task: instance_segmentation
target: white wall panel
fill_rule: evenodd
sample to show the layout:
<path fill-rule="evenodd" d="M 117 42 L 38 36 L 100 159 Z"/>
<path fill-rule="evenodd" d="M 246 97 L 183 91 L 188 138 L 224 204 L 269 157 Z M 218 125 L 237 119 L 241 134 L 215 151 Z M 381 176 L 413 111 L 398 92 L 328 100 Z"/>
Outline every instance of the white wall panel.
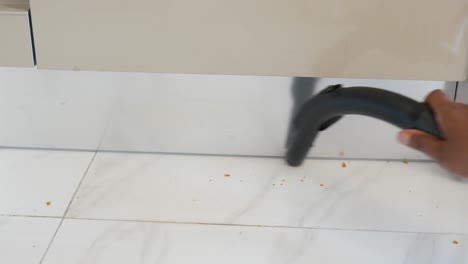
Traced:
<path fill-rule="evenodd" d="M 0 132 L 0 146 L 7 146 L 135 151 L 217 154 L 282 156 L 293 102 L 291 90 L 292 79 L 282 77 L 227 76 L 166 74 L 52 71 L 5 68 L 0 70 L 0 118 L 2 125 Z M 320 135 L 310 155 L 317 157 L 388 158 L 424 159 L 424 156 L 397 144 L 395 139 L 398 129 L 386 123 L 362 116 L 347 116 Z M 347 86 L 358 85 L 374 86 L 394 91 L 421 100 L 431 91 L 442 87 L 453 96 L 455 84 L 450 82 L 362 80 L 340 79 L 318 79 L 316 93 L 329 84 L 341 83 Z"/>

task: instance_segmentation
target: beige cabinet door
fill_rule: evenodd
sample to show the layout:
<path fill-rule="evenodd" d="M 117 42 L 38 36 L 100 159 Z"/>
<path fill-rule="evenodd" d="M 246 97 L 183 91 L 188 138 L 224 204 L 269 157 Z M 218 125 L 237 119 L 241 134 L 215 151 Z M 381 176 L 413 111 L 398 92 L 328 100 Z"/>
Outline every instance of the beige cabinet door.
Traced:
<path fill-rule="evenodd" d="M 396 0 L 392 1 L 384 0 L 203 0 L 87 0 L 74 1 L 52 0 L 31 0 L 31 4 L 37 51 L 38 67 L 44 69 L 59 69 L 224 74 L 291 76 L 337 77 L 436 80 L 466 80 L 468 76 L 468 0 Z"/>
<path fill-rule="evenodd" d="M 28 14 L 29 6 L 28 1 L 20 0 L 0 0 L 0 66 L 19 67 L 30 67 L 34 66 L 34 62 L 30 30 L 29 18 Z"/>

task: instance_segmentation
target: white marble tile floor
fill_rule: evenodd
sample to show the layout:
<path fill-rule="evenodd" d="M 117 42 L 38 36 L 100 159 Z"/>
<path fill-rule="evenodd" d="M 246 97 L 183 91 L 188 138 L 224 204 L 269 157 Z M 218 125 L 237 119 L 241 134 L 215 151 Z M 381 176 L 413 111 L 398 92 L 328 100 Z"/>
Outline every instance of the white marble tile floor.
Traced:
<path fill-rule="evenodd" d="M 460 235 L 439 235 L 408 233 L 374 232 L 361 231 L 283 228 L 232 226 L 226 225 L 172 224 L 77 220 L 65 220 L 43 263 L 50 264 L 58 264 L 67 263 L 71 264 L 106 263 L 122 264 L 127 263 L 175 263 L 179 264 L 192 263 L 248 263 L 257 264 L 288 263 L 349 263 L 353 264 L 374 263 L 415 263 L 426 264 L 465 263 L 468 252 L 468 243 L 453 245 L 454 241 L 465 241 L 467 237 Z"/>
<path fill-rule="evenodd" d="M 0 149 L 0 215 L 28 215 L 51 216 L 62 217 L 65 211 L 94 154 L 93 152 L 75 152 L 31 150 Z"/>
<path fill-rule="evenodd" d="M 468 186 L 466 182 L 451 175 L 431 162 L 332 160 L 308 159 L 301 168 L 287 167 L 283 160 L 275 158 L 79 152 L 0 149 L 0 263 L 18 264 L 109 263 L 332 263 L 468 263 L 468 203 Z"/>
<path fill-rule="evenodd" d="M 51 240 L 61 220 L 57 218 L 27 217 L 14 216 L 0 216 L 0 263 L 11 264 L 30 264 L 39 263 Z"/>

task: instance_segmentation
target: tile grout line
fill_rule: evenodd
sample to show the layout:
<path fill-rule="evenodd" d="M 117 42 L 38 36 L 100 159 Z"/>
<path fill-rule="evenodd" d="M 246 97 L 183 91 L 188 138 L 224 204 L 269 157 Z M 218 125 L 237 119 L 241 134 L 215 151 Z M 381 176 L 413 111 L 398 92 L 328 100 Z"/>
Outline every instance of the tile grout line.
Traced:
<path fill-rule="evenodd" d="M 38 215 L 29 215 L 23 214 L 25 215 L 19 214 L 0 214 L 0 217 L 15 217 L 32 218 L 39 218 L 56 219 L 60 219 L 64 217 L 62 216 L 56 216 Z"/>
<path fill-rule="evenodd" d="M 270 228 L 287 229 L 294 229 L 317 230 L 340 231 L 365 232 L 387 233 L 410 234 L 418 234 L 441 235 L 468 235 L 468 233 L 462 232 L 441 232 L 419 231 L 386 230 L 370 229 L 344 228 L 332 227 L 294 226 L 270 225 L 246 224 L 225 223 L 205 222 L 176 221 L 152 220 L 126 219 L 105 218 L 69 217 L 43 216 L 34 215 L 0 214 L 0 216 L 11 217 L 38 218 L 58 219 L 65 220 L 90 221 L 116 222 L 131 223 L 165 224 L 184 225 L 198 225 L 215 226 L 238 227 Z"/>
<path fill-rule="evenodd" d="M 82 177 L 71 198 L 65 210 L 63 215 L 60 219 L 60 221 L 48 245 L 41 258 L 38 264 L 42 264 L 47 254 L 57 235 L 60 229 L 63 222 L 66 218 L 66 214 L 67 214 L 76 195 L 88 172 L 90 168 L 93 163 L 96 156 L 97 156 L 97 152 L 94 152 L 94 153 L 87 167 L 84 172 Z"/>
<path fill-rule="evenodd" d="M 54 148 L 32 147 L 10 146 L 4 146 L 0 145 L 0 150 L 32 150 L 53 151 L 76 152 L 91 152 L 104 153 L 127 154 L 156 155 L 186 156 L 203 157 L 218 157 L 241 158 L 250 158 L 273 159 L 284 159 L 284 156 L 275 155 L 271 155 L 227 154 L 203 153 L 175 152 L 142 151 L 122 150 L 108 150 L 84 149 L 62 148 Z M 324 160 L 334 160 L 365 161 L 377 162 L 381 161 L 400 162 L 403 160 L 406 160 L 412 162 L 433 163 L 433 161 L 429 159 L 415 159 L 395 158 L 364 158 L 342 157 L 306 157 L 306 161 L 308 160 L 312 161 L 317 160 L 319 161 Z"/>
<path fill-rule="evenodd" d="M 265 228 L 292 229 L 317 230 L 340 231 L 363 232 L 390 233 L 405 234 L 418 234 L 441 235 L 468 235 L 468 233 L 462 232 L 435 232 L 413 231 L 391 230 L 366 229 L 346 228 L 322 227 L 311 227 L 313 226 L 305 227 L 292 226 L 270 225 L 240 224 L 217 223 L 201 222 L 186 222 L 155 220 L 146 220 L 124 219 L 116 219 L 94 218 L 67 217 L 66 220 L 91 221 L 101 221 L 131 223 L 165 224 L 188 225 L 220 226 L 235 227 L 248 227 L 261 228 Z"/>

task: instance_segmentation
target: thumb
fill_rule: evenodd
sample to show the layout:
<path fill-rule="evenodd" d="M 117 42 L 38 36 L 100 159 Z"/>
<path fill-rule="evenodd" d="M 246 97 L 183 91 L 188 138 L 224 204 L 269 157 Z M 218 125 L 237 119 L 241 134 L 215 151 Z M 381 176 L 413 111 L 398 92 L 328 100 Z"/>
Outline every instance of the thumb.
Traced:
<path fill-rule="evenodd" d="M 407 129 L 408 130 L 403 130 L 398 134 L 398 138 L 399 142 L 405 145 L 422 152 L 433 158 L 437 160 L 440 154 L 442 143 L 439 139 L 429 134 L 419 130 Z"/>

